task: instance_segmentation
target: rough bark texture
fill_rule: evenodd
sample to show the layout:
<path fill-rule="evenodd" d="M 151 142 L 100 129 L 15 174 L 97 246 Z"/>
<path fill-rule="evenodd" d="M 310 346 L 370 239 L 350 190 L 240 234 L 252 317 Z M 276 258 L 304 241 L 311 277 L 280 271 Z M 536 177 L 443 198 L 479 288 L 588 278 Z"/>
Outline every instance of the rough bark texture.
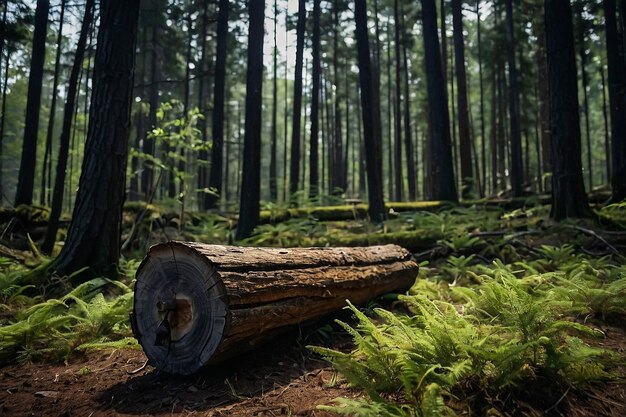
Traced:
<path fill-rule="evenodd" d="M 250 236 L 253 230 L 259 223 L 260 201 L 261 151 L 261 124 L 262 102 L 263 62 L 264 16 L 265 1 L 260 0 L 250 0 L 249 5 L 249 14 L 250 18 L 248 42 L 247 73 L 243 165 L 239 217 L 236 239 L 239 240 Z"/>
<path fill-rule="evenodd" d="M 356 34 L 358 54 L 360 88 L 361 92 L 361 112 L 363 127 L 369 209 L 370 220 L 374 222 L 380 222 L 385 220 L 387 216 L 383 198 L 382 167 L 382 137 L 380 111 L 380 99 L 376 88 L 377 84 L 376 69 L 372 70 L 367 25 L 366 0 L 355 0 L 355 6 Z"/>
<path fill-rule="evenodd" d="M 134 333 L 152 364 L 163 371 L 179 374 L 192 374 L 207 364 L 215 362 L 252 348 L 258 343 L 291 326 L 318 318 L 346 306 L 346 298 L 357 305 L 386 292 L 408 289 L 415 280 L 418 267 L 408 251 L 394 245 L 359 248 L 244 248 L 177 242 L 153 246 L 138 269 L 132 322 Z"/>
<path fill-rule="evenodd" d="M 67 274 L 88 266 L 98 273 L 116 275 L 116 265 L 119 259 L 121 218 L 124 198 L 130 124 L 136 37 L 140 0 L 111 0 L 102 3 L 100 11 L 100 27 L 98 37 L 93 79 L 93 90 L 90 108 L 89 126 L 77 198 L 65 245 L 52 267 L 60 274 Z"/>
<path fill-rule="evenodd" d="M 458 201 L 453 169 L 449 116 L 447 102 L 444 75 L 441 65 L 441 58 L 439 54 L 439 46 L 436 21 L 436 12 L 434 0 L 422 0 L 422 13 L 424 37 L 425 62 L 428 94 L 430 139 L 429 148 L 431 162 L 429 171 L 431 181 L 430 194 L 431 199 L 437 200 Z"/>
<path fill-rule="evenodd" d="M 37 151 L 37 141 L 44 69 L 45 54 L 48 19 L 50 5 L 48 0 L 38 0 L 35 15 L 35 27 L 33 37 L 33 44 L 29 77 L 29 81 L 22 151 L 15 202 L 15 206 L 23 204 L 32 205 Z"/>
<path fill-rule="evenodd" d="M 553 188 L 552 193 L 553 199 L 551 217 L 557 220 L 569 217 L 590 217 L 591 215 L 583 180 L 581 154 L 581 137 L 577 88 L 577 79 L 571 9 L 569 3 L 561 0 L 545 0 L 546 41 L 548 69 L 550 121 L 552 146 Z"/>

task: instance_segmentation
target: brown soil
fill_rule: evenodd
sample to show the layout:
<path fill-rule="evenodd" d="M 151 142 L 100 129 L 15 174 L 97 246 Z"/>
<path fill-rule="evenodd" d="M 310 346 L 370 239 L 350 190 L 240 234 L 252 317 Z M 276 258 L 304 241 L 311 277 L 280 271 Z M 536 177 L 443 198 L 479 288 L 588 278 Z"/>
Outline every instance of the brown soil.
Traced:
<path fill-rule="evenodd" d="M 318 404 L 331 404 L 336 397 L 354 398 L 364 395 L 338 380 L 330 365 L 305 348 L 307 344 L 323 345 L 346 351 L 350 349 L 350 339 L 345 333 L 336 331 L 324 335 L 314 327 L 301 331 L 294 331 L 262 347 L 191 377 L 177 377 L 161 373 L 149 366 L 138 372 L 132 373 L 144 365 L 146 359 L 142 352 L 123 350 L 93 353 L 64 365 L 40 364 L 31 363 L 8 366 L 0 370 L 0 416 L 184 416 L 250 416 L 259 417 L 282 416 L 332 416 L 327 412 L 317 409 Z M 615 371 L 623 376 L 612 382 L 585 390 L 569 389 L 556 395 L 546 395 L 551 387 L 531 387 L 511 398 L 490 399 L 501 409 L 515 410 L 509 415 L 562 415 L 574 417 L 611 416 L 626 417 L 626 365 Z M 626 333 L 621 322 L 618 328 L 597 321 L 591 325 L 605 332 L 605 338 L 588 340 L 592 344 L 626 354 Z M 449 404 L 461 415 L 468 415 L 468 399 L 458 398 Z M 488 407 L 482 410 L 490 415 L 502 415 L 489 413 L 493 410 Z"/>
<path fill-rule="evenodd" d="M 316 407 L 321 404 L 331 404 L 333 399 L 339 397 L 358 397 L 360 393 L 344 385 L 335 383 L 335 374 L 327 362 L 320 359 L 305 348 L 306 344 L 323 344 L 346 349 L 350 341 L 344 333 L 332 333 L 329 339 L 321 339 L 310 330 L 308 334 L 293 332 L 261 348 L 220 365 L 207 368 L 203 373 L 189 377 L 176 377 L 161 373 L 149 366 L 139 372 L 131 374 L 145 363 L 146 358 L 141 351 L 118 350 L 111 352 L 98 352 L 65 365 L 35 364 L 12 365 L 0 370 L 0 416 L 145 416 L 149 415 L 248 416 L 330 416 Z"/>

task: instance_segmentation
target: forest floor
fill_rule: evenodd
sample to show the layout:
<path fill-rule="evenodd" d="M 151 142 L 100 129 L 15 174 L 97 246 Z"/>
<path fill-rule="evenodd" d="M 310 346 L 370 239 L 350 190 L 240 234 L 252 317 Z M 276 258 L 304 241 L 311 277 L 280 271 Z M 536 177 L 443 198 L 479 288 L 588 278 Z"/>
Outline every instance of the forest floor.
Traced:
<path fill-rule="evenodd" d="M 132 275 L 150 243 L 174 239 L 226 244 L 233 222 L 226 217 L 187 217 L 186 235 L 179 235 L 175 222 L 152 206 L 149 213 L 127 211 L 125 218 L 125 236 L 132 236 L 133 222 L 140 218 L 134 240 L 122 263 L 122 280 L 115 283 L 97 278 L 58 299 L 50 298 L 45 285 L 35 288 L 22 281 L 32 269 L 48 260 L 36 251 L 37 236 L 46 219 L 29 211 L 20 221 L 28 227 L 28 233 L 16 229 L 0 242 L 0 416 L 146 416 L 150 415 L 255 416 L 332 416 L 319 405 L 334 405 L 337 398 L 357 400 L 361 416 L 458 415 L 521 416 L 560 415 L 578 417 L 626 415 L 626 204 L 596 208 L 602 221 L 557 224 L 548 220 L 548 208 L 532 201 L 529 207 L 471 206 L 452 208 L 396 207 L 396 215 L 382 226 L 371 225 L 350 208 L 317 208 L 313 214 L 263 224 L 246 244 L 262 246 L 332 246 L 398 243 L 410 249 L 421 266 L 417 282 L 405 298 L 384 297 L 362 306 L 364 320 L 352 311 L 340 311 L 308 326 L 295 329 L 254 350 L 190 377 L 173 377 L 145 365 L 146 358 L 131 335 L 127 314 L 132 307 Z M 436 306 L 435 319 L 451 330 L 450 343 L 471 344 L 486 334 L 493 343 L 487 356 L 475 349 L 462 354 L 495 363 L 495 370 L 487 367 L 467 368 L 464 359 L 422 374 L 416 389 L 407 391 L 397 381 L 407 376 L 404 368 L 391 369 L 390 391 L 368 390 L 368 381 L 352 382 L 330 357 L 313 352 L 309 346 L 320 346 L 351 355 L 347 368 L 365 366 L 373 383 L 386 374 L 377 374 L 376 363 L 357 341 L 356 333 L 377 343 L 373 355 L 388 361 L 386 354 L 403 355 L 402 346 L 395 352 L 394 323 L 377 316 L 380 306 L 408 324 L 414 340 L 436 333 L 438 323 L 424 323 L 423 307 Z M 533 327 L 528 344 L 519 338 L 517 323 L 504 320 L 518 314 L 515 308 L 524 310 Z M 489 291 L 499 291 L 504 300 L 493 317 L 479 309 Z M 435 399 L 445 401 L 445 410 L 435 402 L 422 409 L 428 398 L 421 393 L 431 387 L 432 376 L 444 387 Z M 464 376 L 445 385 L 442 378 L 459 363 Z M 371 320 L 384 337 L 368 334 L 365 320 Z M 446 346 L 446 338 L 423 342 L 438 349 Z M 352 335 L 336 323 L 337 318 L 357 330 Z M 507 352 L 519 352 L 521 361 L 510 363 Z M 434 364 L 446 362 L 445 355 L 433 358 Z M 465 331 L 476 332 L 477 336 L 466 340 Z M 564 321 L 581 327 L 563 329 Z M 544 355 L 555 347 L 557 358 Z M 365 411 L 374 404 L 382 413 Z M 395 414 L 395 405 L 410 406 Z M 418 343 L 407 348 L 417 351 L 423 347 Z M 62 278 L 48 285 L 65 285 Z M 504 355 L 497 356 L 501 343 Z M 454 314 L 445 314 L 448 306 Z M 543 353 L 537 357 L 537 345 Z"/>
<path fill-rule="evenodd" d="M 73 360 L 66 364 L 51 364 L 31 363 L 7 366 L 0 370 L 0 416 L 212 416 L 251 416 L 258 417 L 281 416 L 332 416 L 336 414 L 317 409 L 317 405 L 329 405 L 336 398 L 355 398 L 365 396 L 361 391 L 350 387 L 327 362 L 314 355 L 305 347 L 306 343 L 322 344 L 347 352 L 353 344 L 345 332 L 335 331 L 322 337 L 317 333 L 316 326 L 300 331 L 293 331 L 258 349 L 191 377 L 176 377 L 160 373 L 150 366 L 143 367 L 146 359 L 142 351 L 130 350 L 99 351 Z M 618 380 L 579 392 L 573 391 L 560 400 L 566 405 L 568 416 L 580 417 L 604 416 L 623 417 L 626 413 L 626 381 Z M 626 355 L 626 330 L 603 324 L 602 329 L 607 337 L 594 344 Z M 545 406 L 541 387 L 528 387 L 526 405 L 541 415 L 541 408 L 545 411 L 555 404 Z M 457 415 L 472 415 L 462 403 L 457 403 Z M 544 415 L 564 415 L 560 412 L 546 411 Z"/>
<path fill-rule="evenodd" d="M 305 347 L 311 342 L 347 351 L 352 342 L 345 332 L 334 331 L 323 336 L 318 333 L 318 326 L 292 331 L 258 349 L 189 377 L 176 377 L 160 373 L 149 365 L 142 369 L 146 359 L 143 352 L 135 350 L 96 351 L 72 360 L 66 364 L 27 363 L 0 368 L 0 416 L 128 416 L 168 415 L 237 416 L 326 416 L 335 415 L 315 408 L 321 404 L 329 404 L 337 397 L 354 398 L 362 395 L 360 391 L 348 387 L 345 383 L 337 382 L 337 375 L 330 365 Z"/>

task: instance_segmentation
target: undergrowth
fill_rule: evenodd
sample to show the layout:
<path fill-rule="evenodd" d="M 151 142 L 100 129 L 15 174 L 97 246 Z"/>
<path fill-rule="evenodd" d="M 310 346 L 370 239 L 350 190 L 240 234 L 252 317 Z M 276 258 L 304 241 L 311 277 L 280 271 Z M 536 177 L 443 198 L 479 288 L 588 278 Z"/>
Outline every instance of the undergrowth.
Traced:
<path fill-rule="evenodd" d="M 42 295 L 25 294 L 35 289 L 34 285 L 21 285 L 20 280 L 29 271 L 25 268 L 13 265 L 4 269 L 0 274 L 0 367 L 14 360 L 23 361 L 37 360 L 58 361 L 67 359 L 74 353 L 87 350 L 106 348 L 138 348 L 137 341 L 133 339 L 128 321 L 128 314 L 132 307 L 133 295 L 132 288 L 119 281 L 102 278 L 96 278 L 78 286 L 61 298 L 44 299 Z M 136 262 L 128 262 L 126 266 L 133 269 Z"/>
<path fill-rule="evenodd" d="M 613 352 L 592 346 L 587 342 L 603 336 L 601 331 L 585 323 L 589 317 L 626 316 L 626 268 L 612 262 L 607 258 L 595 259 L 576 254 L 571 246 L 557 247 L 543 246 L 540 251 L 544 256 L 529 261 L 507 264 L 497 261 L 490 265 L 471 263 L 471 258 L 452 258 L 440 269 L 423 268 L 418 281 L 407 296 L 400 296 L 394 312 L 377 307 L 371 317 L 350 304 L 357 323 L 353 326 L 339 322 L 353 337 L 355 349 L 348 353 L 317 347 L 310 348 L 329 360 L 350 384 L 366 391 L 368 399 L 337 399 L 337 405 L 322 407 L 340 414 L 362 416 L 426 416 L 455 415 L 460 411 L 459 400 L 478 414 L 509 412 L 519 406 L 514 399 L 533 386 L 550 387 L 542 394 L 548 402 L 560 407 L 559 397 L 569 389 L 581 390 L 595 383 L 616 378 L 615 366 L 624 362 L 624 358 Z"/>

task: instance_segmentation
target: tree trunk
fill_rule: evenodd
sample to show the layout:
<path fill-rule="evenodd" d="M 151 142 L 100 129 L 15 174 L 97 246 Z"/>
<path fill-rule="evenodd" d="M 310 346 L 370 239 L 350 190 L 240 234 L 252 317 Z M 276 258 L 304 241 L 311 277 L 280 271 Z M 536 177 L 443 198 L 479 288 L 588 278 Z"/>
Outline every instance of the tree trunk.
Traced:
<path fill-rule="evenodd" d="M 149 99 L 149 111 L 148 118 L 149 130 L 143 140 L 143 153 L 149 156 L 156 156 L 155 139 L 148 133 L 157 127 L 157 114 L 160 104 L 159 89 L 161 78 L 161 67 L 163 64 L 161 49 L 161 31 L 160 22 L 154 22 L 151 30 L 152 34 L 151 45 L 151 62 L 150 66 L 151 70 L 150 76 Z M 144 168 L 142 172 L 142 190 L 144 194 L 144 198 L 148 200 L 152 194 L 154 189 L 158 186 L 154 181 L 154 164 L 148 160 L 144 162 Z M 157 8 L 156 1 L 153 7 Z"/>
<path fill-rule="evenodd" d="M 211 167 L 209 181 L 209 187 L 216 192 L 216 195 L 207 193 L 205 202 L 206 208 L 215 208 L 222 192 L 223 170 L 224 119 L 226 72 L 227 40 L 228 32 L 229 6 L 229 1 L 225 0 L 220 0 L 219 4 L 216 51 L 215 76 L 212 129 Z"/>
<path fill-rule="evenodd" d="M 306 0 L 299 0 L 298 18 L 297 23 L 296 34 L 297 38 L 296 43 L 296 63 L 294 79 L 294 91 L 293 110 L 292 131 L 291 148 L 290 171 L 290 184 L 289 188 L 290 198 L 295 201 L 294 196 L 298 189 L 300 173 L 301 131 L 302 85 L 303 60 L 304 44 L 304 35 L 306 24 Z"/>
<path fill-rule="evenodd" d="M 61 7 L 58 32 L 57 37 L 57 45 L 53 81 L 52 96 L 50 108 L 46 139 L 43 165 L 42 166 L 42 174 L 40 200 L 40 205 L 50 204 L 49 194 L 47 197 L 48 191 L 51 185 L 52 147 L 52 139 L 54 132 L 54 128 L 56 116 L 56 107 L 60 70 L 60 64 L 62 48 L 63 32 L 64 21 L 66 4 L 66 0 L 61 0 Z"/>
<path fill-rule="evenodd" d="M 416 173 L 416 159 L 414 156 L 414 147 L 412 139 L 411 130 L 410 99 L 409 79 L 410 71 L 409 73 L 408 48 L 408 36 L 405 23 L 404 14 L 404 9 L 400 15 L 401 19 L 403 40 L 402 44 L 404 79 L 404 95 L 405 133 L 405 146 L 407 165 L 408 186 L 409 200 L 414 202 L 417 198 Z"/>
<path fill-rule="evenodd" d="M 587 155 L 588 181 L 588 186 L 590 191 L 593 190 L 593 174 L 592 157 L 590 131 L 589 102 L 588 95 L 588 83 L 589 85 L 587 70 L 587 58 L 585 32 L 587 23 L 583 15 L 584 11 L 584 7 L 582 3 L 576 3 L 578 23 L 577 37 L 581 67 L 581 78 L 583 93 L 583 112 L 585 116 L 585 134 Z"/>
<path fill-rule="evenodd" d="M 261 0 L 249 0 L 249 27 L 248 42 L 246 99 L 242 181 L 239 216 L 236 234 L 236 241 L 249 237 L 254 229 L 259 224 L 260 206 L 261 149 L 262 84 L 263 80 L 263 51 L 265 2 Z"/>
<path fill-rule="evenodd" d="M 0 194 L 4 195 L 3 169 L 4 141 L 4 134 L 7 96 L 8 83 L 9 75 L 9 67 L 11 52 L 9 48 L 7 48 L 5 60 L 4 75 L 2 87 L 2 106 L 0 114 Z"/>
<path fill-rule="evenodd" d="M 130 125 L 135 52 L 139 6 L 139 0 L 109 0 L 102 3 L 100 9 L 100 23 L 95 60 L 88 132 L 82 170 L 76 202 L 65 245 L 52 267 L 60 276 L 65 275 L 89 266 L 94 272 L 115 276 L 120 252 L 121 220 L 125 189 L 125 183 Z M 115 106 L 108 105 L 116 102 Z"/>
<path fill-rule="evenodd" d="M 153 246 L 138 269 L 134 305 L 131 321 L 134 333 L 152 364 L 157 368 L 168 373 L 189 375 L 196 372 L 206 365 L 234 356 L 291 327 L 318 318 L 345 307 L 347 298 L 354 304 L 361 304 L 379 295 L 393 291 L 408 289 L 415 280 L 419 268 L 408 251 L 393 245 L 362 248 L 301 248 L 291 249 L 245 248 L 177 242 Z"/>
<path fill-rule="evenodd" d="M 611 182 L 611 174 L 612 170 L 611 165 L 612 161 L 611 156 L 611 147 L 609 131 L 609 127 L 607 107 L 606 90 L 606 81 L 604 71 L 604 66 L 605 65 L 601 64 L 600 73 L 601 77 L 602 99 L 602 110 L 604 126 L 604 143 L 605 153 L 606 175 L 606 180 L 609 185 Z"/>
<path fill-rule="evenodd" d="M 22 151 L 15 202 L 15 206 L 32 204 L 37 151 L 37 141 L 44 69 L 46 43 L 49 9 L 49 0 L 37 0 L 35 16 L 35 24 L 32 47 L 27 101 Z"/>
<path fill-rule="evenodd" d="M 391 34 L 390 23 L 387 26 L 387 41 L 386 45 L 387 49 L 386 65 L 387 85 L 387 141 L 387 178 L 388 198 L 393 201 L 394 193 L 394 185 L 393 176 L 394 169 L 393 165 L 394 159 L 394 140 L 392 134 L 393 130 L 392 117 L 392 108 L 393 106 L 391 74 Z"/>
<path fill-rule="evenodd" d="M 370 58 L 370 53 L 367 24 L 367 11 L 366 0 L 355 0 L 355 14 L 356 28 L 355 32 L 357 43 L 362 112 L 362 118 L 364 134 L 364 144 L 368 191 L 369 213 L 371 222 L 382 222 L 387 218 L 383 195 L 382 172 L 382 149 L 380 107 L 380 101 L 376 91 L 376 71 L 371 69 Z"/>
<path fill-rule="evenodd" d="M 483 197 L 486 195 L 487 181 L 487 162 L 485 125 L 486 121 L 485 119 L 484 94 L 483 69 L 482 61 L 483 61 L 482 51 L 481 30 L 481 22 L 480 1 L 476 1 L 477 29 L 478 64 L 479 68 L 479 79 L 480 101 L 481 145 L 482 173 L 482 186 L 480 192 L 480 196 Z"/>
<path fill-rule="evenodd" d="M 611 128 L 612 176 L 613 202 L 620 202 L 626 198 L 626 80 L 624 59 L 620 54 L 620 45 L 622 41 L 619 37 L 616 4 L 616 0 L 603 0 L 606 30 L 606 40 L 608 71 L 608 82 Z"/>
<path fill-rule="evenodd" d="M 313 18 L 312 55 L 312 80 L 311 109 L 310 113 L 311 121 L 310 144 L 309 181 L 310 190 L 308 195 L 312 198 L 318 197 L 319 192 L 319 153 L 318 149 L 319 143 L 319 108 L 320 84 L 320 0 L 314 0 Z"/>
<path fill-rule="evenodd" d="M 141 44 L 139 48 L 142 56 L 141 65 L 135 72 L 135 79 L 140 85 L 139 89 L 132 94 L 142 98 L 136 111 L 136 133 L 134 143 L 134 148 L 137 152 L 141 150 L 141 142 L 146 134 L 145 129 L 145 115 L 142 108 L 142 103 L 145 96 L 145 87 L 147 68 L 147 47 L 148 43 L 147 36 L 147 30 L 143 29 Z M 141 171 L 139 157 L 134 154 L 131 158 L 131 170 L 132 174 L 130 182 L 130 188 L 127 197 L 129 201 L 140 201 L 140 181 L 142 176 Z M 140 15 L 143 13 L 140 10 Z"/>
<path fill-rule="evenodd" d="M 402 147 L 401 88 L 402 82 L 401 78 L 400 35 L 400 24 L 398 0 L 394 0 L 394 18 L 395 74 L 395 90 L 394 119 L 395 123 L 394 130 L 395 137 L 394 148 L 394 174 L 395 192 L 394 197 L 395 201 L 402 201 L 403 190 Z"/>
<path fill-rule="evenodd" d="M 523 193 L 523 171 L 520 122 L 519 93 L 515 55 L 516 47 L 514 32 L 514 24 L 513 17 L 512 0 L 506 0 L 505 5 L 506 5 L 507 41 L 508 46 L 507 51 L 509 75 L 509 104 L 510 126 L 510 152 L 511 162 L 510 171 L 512 191 L 514 197 L 520 197 Z"/>
<path fill-rule="evenodd" d="M 425 68 L 427 81 L 429 125 L 431 132 L 429 151 L 432 163 L 429 174 L 431 179 L 431 198 L 438 200 L 458 201 L 454 176 L 450 132 L 450 126 L 444 77 L 442 71 L 439 45 L 436 22 L 436 10 L 434 0 L 421 0 L 422 6 L 423 33 L 425 57 Z"/>
<path fill-rule="evenodd" d="M 569 3 L 561 0 L 545 0 L 545 12 L 550 108 L 550 120 L 552 147 L 553 184 L 551 217 L 558 220 L 570 217 L 590 217 L 592 213 L 589 207 L 583 179 L 581 156 L 581 138 L 577 86 L 577 78 L 571 8 Z"/>
<path fill-rule="evenodd" d="M 207 67 L 206 63 L 208 59 L 207 43 L 209 19 L 208 12 L 208 0 L 203 0 L 202 17 L 202 28 L 200 32 L 201 41 L 200 42 L 201 47 L 200 60 L 198 64 L 198 106 L 200 113 L 203 117 L 198 120 L 198 127 L 203 144 L 208 142 L 207 126 L 207 110 L 205 92 L 205 88 Z M 205 149 L 201 149 L 198 153 L 197 182 L 197 187 L 199 190 L 197 197 L 198 201 L 198 209 L 202 211 L 206 210 L 206 200 L 205 196 L 208 185 L 208 177 L 206 165 L 208 161 L 208 153 Z"/>
<path fill-rule="evenodd" d="M 183 110 L 184 116 L 186 120 L 189 120 L 191 84 L 191 67 L 192 53 L 193 31 L 193 11 L 189 9 L 189 13 L 187 17 L 187 47 L 185 65 L 185 80 L 184 87 Z M 180 156 L 180 160 L 178 161 L 179 181 L 179 197 L 182 209 L 185 208 L 187 199 L 186 182 L 186 173 L 187 165 L 186 161 L 187 157 L 187 150 L 186 146 L 181 146 L 179 150 Z M 181 226 L 183 225 L 183 221 L 180 222 Z"/>
<path fill-rule="evenodd" d="M 67 165 L 69 153 L 70 136 L 74 112 L 76 105 L 79 75 L 83 64 L 87 39 L 93 21 L 95 0 L 88 0 L 85 6 L 85 14 L 83 20 L 74 60 L 68 85 L 68 94 L 66 100 L 64 111 L 63 125 L 60 138 L 59 153 L 56 170 L 56 175 L 48 226 L 41 250 L 46 254 L 51 254 L 54 246 L 59 225 L 59 220 L 62 210 Z"/>
<path fill-rule="evenodd" d="M 549 118 L 549 104 L 547 74 L 547 61 L 545 47 L 545 22 L 541 12 L 537 17 L 534 23 L 534 31 L 537 38 L 537 51 L 536 56 L 537 74 L 538 104 L 539 118 L 540 122 L 539 126 L 541 141 L 541 151 L 542 167 L 543 177 L 552 172 L 551 161 L 551 148 Z M 542 189 L 548 188 L 549 182 L 541 178 Z"/>
<path fill-rule="evenodd" d="M 270 200 L 273 202 L 277 202 L 278 197 L 277 182 L 277 121 L 278 105 L 277 76 L 278 58 L 277 35 L 277 25 L 278 15 L 277 0 L 274 0 L 274 25 L 273 38 L 274 42 L 273 49 L 273 80 L 272 103 L 272 122 L 271 133 L 270 154 L 269 177 Z"/>
<path fill-rule="evenodd" d="M 339 52 L 338 41 L 339 35 L 338 31 L 339 27 L 339 17 L 338 2 L 333 4 L 334 19 L 333 30 L 333 83 L 335 88 L 333 97 L 334 109 L 334 135 L 333 160 L 334 174 L 331 178 L 331 193 L 342 194 L 346 191 L 346 173 L 343 162 L 344 158 L 343 140 L 342 135 L 342 118 L 340 106 L 340 98 L 339 93 L 340 89 L 339 66 L 338 60 Z"/>
<path fill-rule="evenodd" d="M 457 84 L 457 109 L 459 129 L 459 135 L 461 170 L 462 198 L 468 198 L 473 194 L 474 188 L 474 178 L 472 164 L 472 151 L 470 131 L 469 112 L 467 85 L 465 66 L 465 50 L 463 33 L 462 10 L 462 5 L 461 0 L 452 0 L 453 29 L 454 37 L 455 69 Z"/>

